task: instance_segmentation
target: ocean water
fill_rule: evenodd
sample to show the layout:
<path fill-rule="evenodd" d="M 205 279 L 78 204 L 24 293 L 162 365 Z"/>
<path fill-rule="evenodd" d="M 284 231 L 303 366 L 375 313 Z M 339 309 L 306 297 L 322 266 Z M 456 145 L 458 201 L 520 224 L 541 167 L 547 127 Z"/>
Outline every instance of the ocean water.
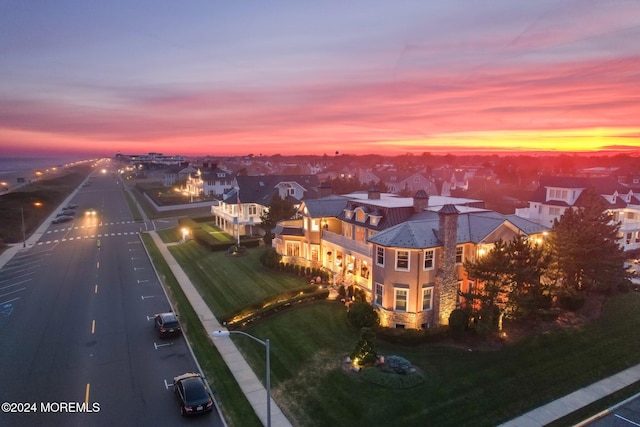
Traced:
<path fill-rule="evenodd" d="M 25 170 L 23 171 L 42 169 L 61 166 L 67 163 L 79 160 L 80 159 L 73 159 L 54 157 L 0 157 L 0 174 L 20 171 Z"/>
<path fill-rule="evenodd" d="M 73 158 L 51 157 L 0 157 L 0 193 L 36 179 L 35 171 L 41 171 L 45 173 L 55 167 L 61 167 L 68 163 L 82 159 Z"/>

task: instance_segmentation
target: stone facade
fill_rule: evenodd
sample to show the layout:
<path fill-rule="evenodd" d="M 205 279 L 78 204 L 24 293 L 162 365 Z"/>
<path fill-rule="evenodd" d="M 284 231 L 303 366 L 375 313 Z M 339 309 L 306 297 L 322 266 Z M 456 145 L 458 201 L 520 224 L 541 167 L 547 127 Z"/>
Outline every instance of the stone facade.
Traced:
<path fill-rule="evenodd" d="M 458 210 L 452 205 L 445 205 L 439 213 L 440 226 L 438 232 L 438 238 L 442 242 L 443 246 L 442 250 L 438 252 L 440 258 L 438 263 L 439 267 L 436 277 L 436 282 L 434 304 L 434 308 L 438 316 L 435 326 L 448 324 L 448 319 L 451 312 L 456 308 L 458 297 L 458 282 L 456 264 L 457 230 L 457 220 Z"/>

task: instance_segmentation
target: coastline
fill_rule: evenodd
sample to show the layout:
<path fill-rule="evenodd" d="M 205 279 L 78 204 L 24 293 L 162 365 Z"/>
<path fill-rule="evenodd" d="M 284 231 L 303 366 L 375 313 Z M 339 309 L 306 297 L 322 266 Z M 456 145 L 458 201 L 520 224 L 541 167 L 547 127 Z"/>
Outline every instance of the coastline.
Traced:
<path fill-rule="evenodd" d="M 0 158 L 0 195 L 13 191 L 27 184 L 52 176 L 72 162 L 78 161 L 60 158 L 32 158 L 22 157 L 20 158 Z"/>

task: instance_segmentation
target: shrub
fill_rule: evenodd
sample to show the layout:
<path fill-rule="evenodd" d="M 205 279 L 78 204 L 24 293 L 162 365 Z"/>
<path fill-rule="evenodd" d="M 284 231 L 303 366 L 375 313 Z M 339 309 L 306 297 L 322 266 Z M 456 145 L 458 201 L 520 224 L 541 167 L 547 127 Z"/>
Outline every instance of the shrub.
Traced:
<path fill-rule="evenodd" d="M 366 327 L 361 329 L 361 333 L 360 340 L 357 342 L 353 351 L 350 355 L 351 359 L 361 366 L 374 364 L 377 360 L 377 354 L 372 340 L 375 335 L 371 329 Z"/>
<path fill-rule="evenodd" d="M 261 264 L 269 268 L 275 268 L 280 266 L 282 257 L 274 248 L 270 247 L 264 250 L 260 257 Z"/>
<path fill-rule="evenodd" d="M 376 328 L 376 335 L 379 340 L 382 340 L 392 344 L 412 346 L 417 346 L 425 343 L 436 342 L 443 340 L 448 336 L 448 326 L 441 326 L 436 328 L 422 329 L 405 329 L 385 327 Z"/>
<path fill-rule="evenodd" d="M 451 312 L 449 319 L 449 329 L 453 337 L 459 337 L 463 335 L 466 330 L 468 326 L 469 318 L 467 314 L 464 310 L 460 309 L 456 309 Z"/>
<path fill-rule="evenodd" d="M 372 306 L 365 302 L 355 302 L 350 308 L 347 314 L 347 318 L 352 325 L 357 328 L 372 327 L 379 325 L 380 322 L 378 314 Z"/>
<path fill-rule="evenodd" d="M 558 302 L 561 308 L 571 311 L 576 311 L 583 307 L 586 300 L 586 296 L 582 292 L 571 289 L 563 289 L 558 294 Z"/>

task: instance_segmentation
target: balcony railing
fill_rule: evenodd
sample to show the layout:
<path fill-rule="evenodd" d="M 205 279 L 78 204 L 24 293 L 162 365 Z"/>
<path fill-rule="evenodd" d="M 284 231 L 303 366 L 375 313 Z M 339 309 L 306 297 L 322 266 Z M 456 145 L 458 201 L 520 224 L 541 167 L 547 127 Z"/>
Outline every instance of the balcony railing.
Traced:
<path fill-rule="evenodd" d="M 370 244 L 360 242 L 346 237 L 340 234 L 334 233 L 323 229 L 322 238 L 326 241 L 337 245 L 347 249 L 355 251 L 370 258 L 372 252 Z"/>

